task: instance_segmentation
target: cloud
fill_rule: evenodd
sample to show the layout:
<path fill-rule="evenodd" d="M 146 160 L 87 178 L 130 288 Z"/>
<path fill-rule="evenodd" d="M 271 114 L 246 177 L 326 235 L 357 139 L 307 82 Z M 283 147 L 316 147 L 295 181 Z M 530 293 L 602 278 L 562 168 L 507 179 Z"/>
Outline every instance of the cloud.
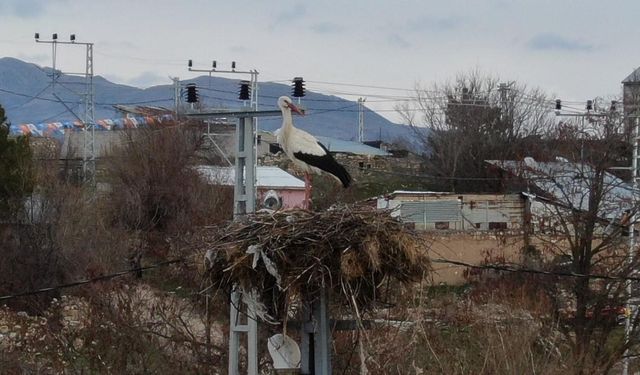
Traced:
<path fill-rule="evenodd" d="M 321 23 L 317 23 L 310 26 L 310 30 L 313 32 L 320 34 L 330 34 L 339 33 L 345 30 L 346 29 L 342 26 L 334 23 L 326 22 L 319 22 Z"/>
<path fill-rule="evenodd" d="M 392 46 L 405 49 L 410 47 L 412 46 L 410 42 L 400 36 L 400 35 L 394 33 L 389 35 L 388 35 L 387 39 L 389 44 Z"/>
<path fill-rule="evenodd" d="M 289 7 L 277 14 L 273 23 L 272 27 L 290 24 L 294 23 L 307 14 L 307 8 L 306 4 L 301 3 L 297 3 L 293 6 Z"/>
<path fill-rule="evenodd" d="M 450 17 L 435 17 L 427 16 L 423 17 L 409 21 L 405 27 L 407 31 L 415 32 L 432 31 L 430 32 L 447 31 L 452 30 L 458 28 L 462 24 L 462 20 L 459 18 L 448 16 Z"/>
<path fill-rule="evenodd" d="M 3 0 L 0 4 L 0 15 L 6 15 L 4 16 L 23 18 L 21 19 L 35 18 L 44 14 L 47 7 L 52 2 L 43 0 Z"/>
<path fill-rule="evenodd" d="M 228 47 L 228 50 L 233 53 L 240 54 L 245 54 L 249 53 L 250 49 L 245 46 L 241 45 L 233 45 Z"/>
<path fill-rule="evenodd" d="M 168 84 L 169 78 L 165 75 L 160 75 L 154 72 L 146 71 L 135 77 L 127 80 L 127 84 L 137 87 L 141 88 L 145 88 L 156 85 L 161 84 Z"/>
<path fill-rule="evenodd" d="M 581 41 L 573 39 L 569 39 L 559 35 L 550 33 L 542 33 L 536 35 L 527 42 L 528 49 L 539 50 L 543 51 L 548 50 L 571 51 L 591 51 L 595 47 L 591 44 L 585 43 Z"/>

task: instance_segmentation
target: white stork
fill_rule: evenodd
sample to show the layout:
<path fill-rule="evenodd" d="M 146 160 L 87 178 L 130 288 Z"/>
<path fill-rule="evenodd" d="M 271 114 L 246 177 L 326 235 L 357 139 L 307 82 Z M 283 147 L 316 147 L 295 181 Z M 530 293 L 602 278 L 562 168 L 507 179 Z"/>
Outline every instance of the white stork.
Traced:
<path fill-rule="evenodd" d="M 289 97 L 283 96 L 278 99 L 278 105 L 282 112 L 283 120 L 282 127 L 276 131 L 277 140 L 281 147 L 294 164 L 302 169 L 305 174 L 305 202 L 308 209 L 311 185 L 311 177 L 309 172 L 314 172 L 319 175 L 321 171 L 327 172 L 340 181 L 345 188 L 349 186 L 351 182 L 351 177 L 344 167 L 333 158 L 328 149 L 313 136 L 306 132 L 293 126 L 292 111 L 302 115 L 304 115 L 293 103 Z"/>

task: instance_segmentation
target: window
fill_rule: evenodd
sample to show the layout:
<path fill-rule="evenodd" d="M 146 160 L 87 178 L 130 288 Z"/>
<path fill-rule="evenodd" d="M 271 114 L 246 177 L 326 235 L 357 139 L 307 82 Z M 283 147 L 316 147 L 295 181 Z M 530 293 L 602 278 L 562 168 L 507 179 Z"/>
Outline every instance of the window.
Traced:
<path fill-rule="evenodd" d="M 494 230 L 507 229 L 507 223 L 505 222 L 489 222 L 489 230 Z"/>
<path fill-rule="evenodd" d="M 441 230 L 445 230 L 449 229 L 449 222 L 435 222 L 435 229 Z"/>

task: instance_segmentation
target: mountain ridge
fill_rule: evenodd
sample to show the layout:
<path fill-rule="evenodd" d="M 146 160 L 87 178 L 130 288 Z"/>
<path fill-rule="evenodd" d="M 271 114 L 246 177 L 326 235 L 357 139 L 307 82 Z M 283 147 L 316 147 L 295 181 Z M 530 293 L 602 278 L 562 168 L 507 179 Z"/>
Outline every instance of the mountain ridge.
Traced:
<path fill-rule="evenodd" d="M 25 123 L 42 123 L 77 119 L 59 100 L 60 98 L 77 116 L 82 117 L 82 95 L 84 78 L 62 74 L 58 77 L 55 92 L 51 87 L 51 76 L 53 69 L 49 67 L 43 67 L 11 57 L 1 57 L 0 62 L 0 103 L 4 108 L 9 122 L 14 125 Z M 358 103 L 338 97 L 307 91 L 301 103 L 307 110 L 308 116 L 296 118 L 296 126 L 318 135 L 347 140 L 356 140 L 358 132 Z M 112 82 L 101 76 L 93 76 L 96 119 L 121 117 L 113 108 L 113 104 L 143 104 L 173 108 L 173 84 L 159 85 L 146 88 L 140 88 Z M 242 103 L 237 99 L 238 80 L 218 77 L 200 76 L 180 81 L 183 85 L 187 83 L 196 83 L 202 101 L 208 109 L 240 107 Z M 396 124 L 365 107 L 365 139 L 391 142 L 400 139 L 413 139 L 413 130 L 408 126 Z M 263 83 L 258 82 L 259 109 L 277 109 L 275 102 L 279 96 L 290 94 L 291 88 L 284 84 L 267 82 Z M 260 119 L 260 128 L 264 130 L 274 130 L 280 126 L 280 118 Z"/>

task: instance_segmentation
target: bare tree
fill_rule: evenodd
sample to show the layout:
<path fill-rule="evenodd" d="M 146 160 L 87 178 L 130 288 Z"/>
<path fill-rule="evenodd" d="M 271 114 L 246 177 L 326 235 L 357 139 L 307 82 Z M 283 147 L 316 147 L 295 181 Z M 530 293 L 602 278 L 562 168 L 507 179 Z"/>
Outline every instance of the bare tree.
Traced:
<path fill-rule="evenodd" d="M 552 122 L 550 104 L 543 93 L 537 89 L 529 89 L 525 85 L 512 82 L 508 84 L 501 84 L 500 79 L 474 71 L 458 75 L 453 82 L 437 83 L 428 88 L 416 86 L 414 99 L 396 109 L 408 124 L 414 127 L 416 135 L 424 147 L 425 163 L 429 173 L 442 177 L 445 182 L 441 187 L 455 191 L 480 191 L 494 188 L 490 183 L 477 179 L 487 177 L 483 160 L 492 159 L 505 159 L 527 154 L 533 151 L 534 142 Z"/>
<path fill-rule="evenodd" d="M 544 139 L 555 148 L 556 155 L 564 157 L 552 162 L 529 162 L 521 164 L 520 175 L 529 181 L 532 190 L 537 196 L 531 207 L 534 231 L 531 244 L 544 254 L 552 256 L 551 270 L 579 275 L 606 275 L 612 278 L 574 277 L 557 277 L 554 282 L 548 284 L 548 295 L 554 302 L 556 317 L 571 347 L 577 374 L 595 374 L 606 373 L 619 362 L 625 350 L 637 346 L 638 316 L 634 314 L 629 328 L 632 333 L 629 340 L 622 339 L 620 322 L 622 309 L 628 297 L 625 277 L 632 276 L 639 262 L 630 262 L 628 236 L 635 234 L 628 229 L 638 208 L 636 190 L 611 173 L 611 168 L 629 160 L 621 120 L 614 115 L 593 117 L 585 117 L 586 123 L 562 123 Z"/>

